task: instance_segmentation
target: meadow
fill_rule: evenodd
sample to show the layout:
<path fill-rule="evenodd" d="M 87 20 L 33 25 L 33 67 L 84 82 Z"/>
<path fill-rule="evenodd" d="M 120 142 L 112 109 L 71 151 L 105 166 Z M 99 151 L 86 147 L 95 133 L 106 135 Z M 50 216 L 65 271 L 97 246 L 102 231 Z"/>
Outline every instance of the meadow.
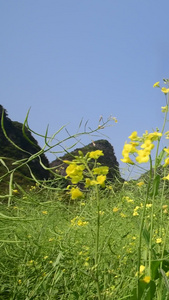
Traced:
<path fill-rule="evenodd" d="M 169 239 L 168 235 L 169 225 L 169 147 L 160 150 L 160 143 L 162 139 L 169 140 L 169 132 L 166 128 L 168 123 L 167 117 L 169 104 L 169 95 L 168 80 L 164 80 L 167 87 L 161 87 L 159 82 L 154 84 L 154 88 L 160 88 L 166 101 L 165 106 L 161 107 L 164 122 L 161 129 L 150 133 L 145 131 L 142 136 L 138 136 L 137 132 L 133 131 L 122 149 L 122 160 L 124 164 L 139 165 L 149 162 L 149 171 L 137 180 L 119 182 L 118 179 L 113 183 L 107 180 L 108 167 L 98 164 L 98 158 L 104 154 L 99 150 L 89 152 L 84 156 L 81 152 L 71 161 L 67 161 L 66 178 L 72 183 L 65 188 L 59 185 L 59 178 L 56 172 L 51 170 L 56 177 L 57 187 L 45 182 L 40 182 L 32 175 L 33 183 L 25 189 L 13 181 L 16 164 L 11 172 L 7 170 L 10 176 L 8 193 L 0 195 L 0 224 L 0 299 L 23 300 L 41 299 L 46 300 L 62 299 L 79 300 L 87 299 L 142 300 L 154 299 L 161 300 L 169 300 Z M 156 152 L 152 159 L 152 150 Z M 1 163 L 6 164 L 1 157 Z M 24 165 L 22 160 L 19 165 Z M 3 117 L 1 124 L 3 129 L 3 121 Z"/>

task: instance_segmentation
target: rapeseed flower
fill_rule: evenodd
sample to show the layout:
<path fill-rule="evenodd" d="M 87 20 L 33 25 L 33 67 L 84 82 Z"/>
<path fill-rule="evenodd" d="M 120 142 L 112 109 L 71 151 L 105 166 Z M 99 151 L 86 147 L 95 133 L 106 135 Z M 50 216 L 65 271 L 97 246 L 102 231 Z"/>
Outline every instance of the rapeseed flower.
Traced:
<path fill-rule="evenodd" d="M 92 180 L 88 178 L 85 179 L 86 181 L 85 187 L 88 188 L 90 186 L 98 185 L 98 184 L 102 186 L 103 187 L 104 187 L 106 178 L 106 175 L 99 175 L 96 177 L 97 178 Z"/>
<path fill-rule="evenodd" d="M 136 272 L 135 276 L 138 276 L 138 274 L 141 275 L 143 274 L 145 270 L 145 266 L 144 265 L 140 265 L 139 272 Z"/>
<path fill-rule="evenodd" d="M 71 220 L 71 226 L 84 226 L 88 224 L 89 223 L 83 220 L 85 219 L 78 217 L 80 216 L 77 216 Z"/>
<path fill-rule="evenodd" d="M 94 168 L 92 171 L 95 176 L 96 174 L 99 175 L 107 175 L 107 174 L 109 171 L 109 167 L 105 166 L 99 166 L 101 167 Z"/>
<path fill-rule="evenodd" d="M 169 164 L 169 157 L 167 157 L 164 162 L 165 162 L 163 166 L 164 167 L 168 166 Z"/>
<path fill-rule="evenodd" d="M 128 144 L 126 142 L 123 148 L 122 154 L 124 157 L 129 155 L 129 153 L 133 153 L 137 152 L 136 145 L 137 144 L 133 143 Z"/>
<path fill-rule="evenodd" d="M 145 270 L 145 266 L 144 265 L 140 265 L 140 269 L 139 272 L 141 275 L 144 271 Z"/>
<path fill-rule="evenodd" d="M 123 218 L 127 217 L 124 213 L 120 213 L 120 216 Z"/>
<path fill-rule="evenodd" d="M 133 215 L 134 216 L 138 216 L 139 215 L 137 211 L 134 210 Z"/>
<path fill-rule="evenodd" d="M 157 238 L 156 241 L 157 245 L 158 244 L 162 243 L 162 238 Z"/>
<path fill-rule="evenodd" d="M 162 178 L 164 180 L 169 180 L 169 173 L 168 175 Z"/>
<path fill-rule="evenodd" d="M 141 280 L 148 284 L 151 280 L 151 277 L 149 276 L 143 276 L 145 277 Z"/>
<path fill-rule="evenodd" d="M 76 184 L 83 179 L 83 171 L 85 168 L 85 166 L 83 165 L 78 165 L 74 162 L 72 162 L 66 169 L 66 174 L 67 174 L 66 178 L 69 177 L 70 177 L 73 184 Z"/>
<path fill-rule="evenodd" d="M 122 159 L 120 159 L 122 162 L 127 163 L 134 165 L 134 163 L 129 156 L 126 156 Z"/>
<path fill-rule="evenodd" d="M 20 192 L 16 189 L 14 189 L 13 192 L 14 193 L 16 194 Z"/>
<path fill-rule="evenodd" d="M 138 156 L 136 157 L 136 161 L 139 163 L 145 163 L 149 161 L 149 158 L 150 152 L 145 149 L 143 150 L 138 150 Z"/>
<path fill-rule="evenodd" d="M 168 106 L 167 105 L 163 107 L 162 105 L 161 110 L 163 113 L 168 112 Z"/>
<path fill-rule="evenodd" d="M 118 121 L 116 117 L 113 117 L 112 120 L 116 123 L 118 123 Z"/>
<path fill-rule="evenodd" d="M 142 180 L 140 183 L 139 181 L 136 185 L 140 187 L 145 184 Z"/>
<path fill-rule="evenodd" d="M 165 94 L 169 93 L 169 88 L 162 87 L 161 90 L 164 94 Z"/>
<path fill-rule="evenodd" d="M 151 151 L 154 147 L 154 143 L 153 145 L 151 139 L 146 139 L 142 145 L 141 144 L 141 148 L 145 149 L 149 151 Z"/>
<path fill-rule="evenodd" d="M 132 133 L 129 137 L 129 140 L 130 138 L 133 142 L 134 141 L 138 140 L 139 136 L 138 138 L 137 131 L 135 131 L 133 132 Z"/>
<path fill-rule="evenodd" d="M 169 139 L 169 131 L 167 131 L 166 133 L 165 131 L 166 139 Z"/>
<path fill-rule="evenodd" d="M 159 81 L 155 83 L 154 83 L 153 87 L 155 88 L 156 87 L 160 87 L 159 82 Z"/>
<path fill-rule="evenodd" d="M 168 148 L 164 148 L 164 150 L 167 154 L 168 156 L 169 154 L 169 146 Z"/>
<path fill-rule="evenodd" d="M 71 200 L 72 198 L 73 200 L 77 198 L 79 198 L 83 196 L 83 194 L 79 189 L 78 187 L 75 188 L 74 186 L 70 191 L 71 196 Z"/>
<path fill-rule="evenodd" d="M 97 184 L 100 184 L 102 187 L 104 185 L 106 178 L 106 176 L 104 175 L 100 175 L 98 176 L 97 177 Z"/>
<path fill-rule="evenodd" d="M 93 151 L 89 152 L 89 158 L 96 159 L 97 159 L 101 156 L 105 156 L 104 155 L 102 150 L 95 150 L 97 151 Z"/>
<path fill-rule="evenodd" d="M 168 207 L 168 205 L 163 205 L 162 207 L 163 209 L 167 209 Z"/>
<path fill-rule="evenodd" d="M 148 134 L 147 138 L 150 139 L 152 140 L 150 141 L 154 141 L 158 140 L 158 138 L 162 136 L 162 133 L 160 132 L 154 131 L 156 132 L 150 133 Z"/>

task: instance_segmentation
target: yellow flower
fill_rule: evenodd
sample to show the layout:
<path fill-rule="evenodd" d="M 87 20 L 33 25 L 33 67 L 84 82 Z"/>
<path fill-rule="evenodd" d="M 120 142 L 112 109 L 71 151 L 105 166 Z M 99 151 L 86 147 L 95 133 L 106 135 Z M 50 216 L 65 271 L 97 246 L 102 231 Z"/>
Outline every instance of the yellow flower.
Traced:
<path fill-rule="evenodd" d="M 80 220 L 78 220 L 77 223 L 78 226 L 84 226 L 88 224 L 88 222 Z"/>
<path fill-rule="evenodd" d="M 132 133 L 129 137 L 130 139 L 134 141 L 138 139 L 137 132 L 138 131 L 136 131 L 132 132 Z"/>
<path fill-rule="evenodd" d="M 72 163 L 66 168 L 66 172 L 67 176 L 65 177 L 70 177 L 73 184 L 76 184 L 83 179 L 83 171 L 85 167 L 86 166 L 81 165 L 77 165 L 77 164 L 73 162 L 74 163 Z"/>
<path fill-rule="evenodd" d="M 149 133 L 147 137 L 149 139 L 151 139 L 151 141 L 155 141 L 159 139 L 158 138 L 162 136 L 162 134 L 163 133 L 159 132 L 155 131 L 157 132 Z"/>
<path fill-rule="evenodd" d="M 126 142 L 123 148 L 122 154 L 123 156 L 127 156 L 130 154 L 128 153 L 133 153 L 137 152 L 137 150 L 135 146 L 137 145 L 134 143 L 132 143 L 128 144 Z"/>
<path fill-rule="evenodd" d="M 118 123 L 118 121 L 116 117 L 113 117 L 112 120 L 116 123 Z"/>
<path fill-rule="evenodd" d="M 142 280 L 146 283 L 148 284 L 151 280 L 151 277 L 149 276 L 144 276 L 144 278 Z"/>
<path fill-rule="evenodd" d="M 151 139 L 146 139 L 142 145 L 141 144 L 141 148 L 145 149 L 149 151 L 151 151 L 154 147 L 154 143 L 153 145 Z"/>
<path fill-rule="evenodd" d="M 120 215 L 123 219 L 124 218 L 127 216 L 123 213 L 120 213 Z"/>
<path fill-rule="evenodd" d="M 164 180 L 169 180 L 169 173 L 167 176 L 162 178 Z"/>
<path fill-rule="evenodd" d="M 133 214 L 133 216 L 138 216 L 139 215 L 137 211 L 134 211 Z"/>
<path fill-rule="evenodd" d="M 101 156 L 105 156 L 104 155 L 102 150 L 95 150 L 97 151 L 93 151 L 89 152 L 89 158 L 97 159 Z"/>
<path fill-rule="evenodd" d="M 162 243 L 162 238 L 157 238 L 156 241 L 157 245 L 158 244 Z"/>
<path fill-rule="evenodd" d="M 148 208 L 152 207 L 152 204 L 146 204 L 146 208 Z"/>
<path fill-rule="evenodd" d="M 75 199 L 83 196 L 83 194 L 79 189 L 78 187 L 74 188 L 74 187 L 70 190 L 71 198 L 72 199 L 74 200 Z"/>
<path fill-rule="evenodd" d="M 47 215 L 49 213 L 46 211 L 42 211 L 42 214 Z"/>
<path fill-rule="evenodd" d="M 85 186 L 87 189 L 90 185 L 91 187 L 91 180 L 88 178 L 85 179 L 86 183 Z"/>
<path fill-rule="evenodd" d="M 169 165 L 169 158 L 168 156 L 165 160 L 165 164 L 162 166 L 165 167 Z"/>
<path fill-rule="evenodd" d="M 162 90 L 161 91 L 165 94 L 169 93 L 169 87 L 168 89 L 164 87 L 160 89 Z"/>
<path fill-rule="evenodd" d="M 105 166 L 101 166 L 96 168 L 95 168 L 92 170 L 94 175 L 96 174 L 99 175 L 107 175 L 108 171 L 109 171 L 109 167 Z"/>
<path fill-rule="evenodd" d="M 149 161 L 149 153 L 150 155 L 149 150 L 148 152 L 145 148 L 144 150 L 138 150 L 138 156 L 136 157 L 136 161 L 139 163 L 145 163 Z"/>
<path fill-rule="evenodd" d="M 168 131 L 164 134 L 166 135 L 166 139 L 169 139 L 169 131 Z"/>
<path fill-rule="evenodd" d="M 97 183 L 101 185 L 103 185 L 106 179 L 106 176 L 104 175 L 101 175 L 97 176 Z"/>
<path fill-rule="evenodd" d="M 142 180 L 140 183 L 139 181 L 136 185 L 140 187 L 145 184 Z"/>
<path fill-rule="evenodd" d="M 144 265 L 140 265 L 140 269 L 139 272 L 141 275 L 144 271 L 145 270 L 145 266 Z"/>
<path fill-rule="evenodd" d="M 104 215 L 105 212 L 100 210 L 99 213 L 99 215 Z"/>
<path fill-rule="evenodd" d="M 161 110 L 163 112 L 168 112 L 168 106 L 167 105 L 165 106 L 163 107 L 162 105 Z"/>
<path fill-rule="evenodd" d="M 163 209 L 167 209 L 168 207 L 168 205 L 163 205 L 162 207 Z"/>
<path fill-rule="evenodd" d="M 135 276 L 137 276 L 139 275 L 137 274 L 142 275 L 145 270 L 145 266 L 144 265 L 140 265 L 139 272 L 136 272 Z"/>
<path fill-rule="evenodd" d="M 19 193 L 17 189 L 14 189 L 13 192 L 14 193 L 16 194 Z"/>
<path fill-rule="evenodd" d="M 126 157 L 122 159 L 120 159 L 120 160 L 125 163 L 128 163 L 133 165 L 135 163 L 129 158 L 131 157 Z"/>
<path fill-rule="evenodd" d="M 23 283 L 22 282 L 19 278 L 18 283 L 19 284 Z"/>
<path fill-rule="evenodd" d="M 88 224 L 88 222 L 84 221 L 83 222 L 83 218 L 82 220 L 79 216 L 77 216 L 71 220 L 71 226 L 84 226 Z"/>
<path fill-rule="evenodd" d="M 120 208 L 114 207 L 113 210 L 113 212 L 117 212 L 119 209 Z"/>
<path fill-rule="evenodd" d="M 164 148 L 163 150 L 169 155 L 169 148 Z"/>
<path fill-rule="evenodd" d="M 155 88 L 156 87 L 160 87 L 159 82 L 160 81 L 156 82 L 153 86 Z"/>

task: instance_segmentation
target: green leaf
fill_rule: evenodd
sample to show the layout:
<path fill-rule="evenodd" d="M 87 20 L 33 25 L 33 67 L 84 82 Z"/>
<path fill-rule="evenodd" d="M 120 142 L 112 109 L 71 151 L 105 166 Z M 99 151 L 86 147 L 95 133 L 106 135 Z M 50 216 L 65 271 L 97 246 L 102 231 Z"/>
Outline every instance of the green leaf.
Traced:
<path fill-rule="evenodd" d="M 160 273 L 161 273 L 164 280 L 164 282 L 168 292 L 169 292 L 169 281 L 163 269 L 160 269 Z"/>
<path fill-rule="evenodd" d="M 157 158 L 156 157 L 156 162 L 155 163 L 157 169 L 159 166 L 160 166 L 163 159 L 165 155 L 165 153 L 164 148 L 159 154 Z"/>
<path fill-rule="evenodd" d="M 139 280 L 138 285 L 138 290 L 136 287 L 133 291 L 133 295 L 128 299 L 131 300 L 151 300 L 153 299 L 155 294 L 156 288 L 155 282 L 151 280 L 149 283 L 144 282 L 143 280 Z"/>
<path fill-rule="evenodd" d="M 150 196 L 157 196 L 158 195 L 158 191 L 161 177 L 159 176 L 161 175 L 156 175 L 155 179 L 153 180 L 153 184 L 152 193 L 151 191 Z"/>
<path fill-rule="evenodd" d="M 159 272 L 158 272 L 160 264 L 161 264 L 161 260 L 157 260 L 159 261 L 151 261 L 151 274 L 152 280 L 154 280 L 158 278 L 159 278 Z"/>
<path fill-rule="evenodd" d="M 145 227 L 142 232 L 143 234 L 143 236 L 145 240 L 147 245 L 149 246 L 150 238 L 150 233 L 149 232 Z"/>

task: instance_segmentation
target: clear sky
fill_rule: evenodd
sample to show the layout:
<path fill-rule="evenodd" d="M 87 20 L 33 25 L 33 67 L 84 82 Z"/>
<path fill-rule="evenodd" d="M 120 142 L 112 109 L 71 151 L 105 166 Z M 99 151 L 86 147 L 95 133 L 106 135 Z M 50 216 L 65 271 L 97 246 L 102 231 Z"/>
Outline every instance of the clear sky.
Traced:
<path fill-rule="evenodd" d="M 134 0 L 59 0 L 0 0 L 0 103 L 7 110 L 9 118 L 16 121 L 23 122 L 30 107 L 29 125 L 36 132 L 44 134 L 48 123 L 50 135 L 54 133 L 63 125 L 68 124 L 67 128 L 71 134 L 76 133 L 81 120 L 88 121 L 89 127 L 96 128 L 101 114 L 105 120 L 111 115 L 118 118 L 118 123 L 101 131 L 109 137 L 109 141 L 114 147 L 115 153 L 121 168 L 126 168 L 125 164 L 120 161 L 123 145 L 132 131 L 137 130 L 140 136 L 146 130 L 151 131 L 157 127 L 161 128 L 163 119 L 160 107 L 165 105 L 164 95 L 157 89 L 153 89 L 153 83 L 169 77 L 169 20 L 168 16 L 169 8 L 169 1 L 145 0 L 140 1 Z M 93 138 L 88 136 L 81 139 L 84 144 L 90 143 Z M 67 135 L 64 129 L 57 137 L 61 140 Z M 37 138 L 40 146 L 44 145 L 43 139 Z M 56 158 L 49 153 L 48 157 L 50 161 Z"/>

